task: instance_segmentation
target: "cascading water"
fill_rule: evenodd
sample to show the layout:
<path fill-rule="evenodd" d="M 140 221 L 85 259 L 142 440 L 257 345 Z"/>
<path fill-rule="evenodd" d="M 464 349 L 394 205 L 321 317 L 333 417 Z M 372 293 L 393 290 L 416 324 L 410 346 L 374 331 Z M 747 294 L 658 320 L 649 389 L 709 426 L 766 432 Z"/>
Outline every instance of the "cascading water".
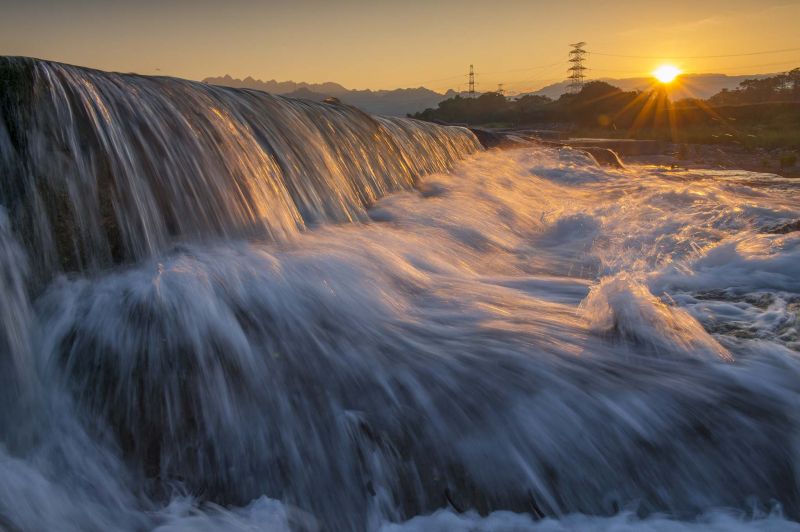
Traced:
<path fill-rule="evenodd" d="M 527 149 L 482 153 L 468 130 L 366 116 L 348 107 L 310 103 L 177 80 L 110 74 L 21 58 L 2 61 L 0 134 L 3 214 L 0 218 L 0 368 L 0 526 L 13 530 L 620 530 L 791 529 L 800 513 L 797 467 L 800 394 L 800 233 L 790 231 L 800 214 L 799 185 L 764 173 L 661 172 L 640 166 L 604 171 L 574 150 Z"/>
<path fill-rule="evenodd" d="M 5 131 L 0 134 L 4 179 L 0 201 L 9 208 L 16 228 L 25 236 L 37 265 L 47 273 L 58 269 L 95 270 L 120 260 L 137 260 L 162 252 L 178 237 L 264 237 L 284 241 L 307 224 L 364 220 L 366 207 L 389 192 L 410 188 L 422 174 L 446 170 L 454 161 L 480 148 L 475 138 L 466 129 L 441 127 L 407 119 L 371 117 L 350 107 L 283 98 L 256 91 L 234 90 L 175 79 L 113 74 L 22 58 L 2 58 L 0 84 Z"/>

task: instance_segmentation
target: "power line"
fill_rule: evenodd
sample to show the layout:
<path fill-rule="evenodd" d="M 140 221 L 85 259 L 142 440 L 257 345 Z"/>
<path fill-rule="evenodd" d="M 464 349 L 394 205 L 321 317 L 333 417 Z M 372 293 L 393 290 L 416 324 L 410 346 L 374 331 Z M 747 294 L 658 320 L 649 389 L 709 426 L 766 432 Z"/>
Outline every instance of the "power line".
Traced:
<path fill-rule="evenodd" d="M 795 65 L 800 66 L 800 58 L 798 59 L 778 62 L 744 65 L 724 68 L 725 71 L 738 70 L 745 70 L 755 68 L 774 66 L 778 66 Z M 632 74 L 647 75 L 641 69 L 618 69 L 598 68 L 594 68 L 589 70 L 596 72 L 611 73 L 619 73 Z M 687 75 L 693 75 L 690 71 Z"/>
<path fill-rule="evenodd" d="M 562 79 L 559 74 L 562 72 L 560 68 L 556 67 L 556 68 L 543 72 L 541 77 L 531 78 L 509 82 L 504 83 L 507 86 L 511 85 L 515 86 L 524 85 L 529 85 L 534 84 L 540 82 L 554 82 Z"/>
<path fill-rule="evenodd" d="M 800 51 L 800 47 L 796 48 L 792 48 L 754 52 L 732 54 L 710 55 L 684 56 L 673 56 L 669 55 L 653 56 L 619 54 L 615 54 L 599 52 L 589 52 L 593 55 L 609 57 L 645 59 L 663 59 L 667 58 L 674 59 L 711 59 L 737 57 L 751 56 L 772 54 L 793 52 Z"/>
<path fill-rule="evenodd" d="M 503 74 L 536 70 L 548 68 L 555 66 L 562 65 L 562 60 L 557 62 L 541 65 L 539 65 L 523 68 L 499 71 L 481 72 L 481 75 Z M 458 79 L 466 79 L 469 74 L 455 74 L 451 76 L 416 82 L 409 85 L 416 85 L 423 86 L 427 84 Z"/>
<path fill-rule="evenodd" d="M 745 70 L 753 68 L 767 67 L 772 66 L 778 66 L 795 65 L 800 67 L 800 58 L 797 59 L 786 61 L 779 62 L 765 63 L 753 65 L 749 65 L 734 67 L 726 67 L 726 70 Z"/>
<path fill-rule="evenodd" d="M 519 89 L 514 89 L 515 94 L 522 94 L 528 92 L 533 92 L 542 86 L 558 82 L 561 78 L 560 74 L 562 71 L 563 61 L 554 64 L 551 68 L 541 72 L 538 77 L 519 80 L 509 82 L 505 82 L 504 86 L 514 86 L 516 87 L 523 86 Z M 532 88 L 527 89 L 525 87 L 527 86 Z"/>
<path fill-rule="evenodd" d="M 555 80 L 545 77 L 547 73 L 563 63 L 559 62 L 545 64 L 510 70 L 482 72 L 484 76 L 488 75 L 543 70 L 538 77 L 524 80 L 504 82 L 504 86 L 513 86 L 532 84 L 536 82 L 547 82 Z M 670 56 L 671 59 L 705 59 L 754 56 L 800 51 L 800 48 L 786 48 L 781 49 L 751 52 L 736 54 L 727 54 L 703 56 Z M 728 67 L 724 67 L 725 71 L 735 70 L 739 71 L 751 68 L 788 65 L 795 63 L 800 64 L 800 58 L 796 61 L 792 60 L 787 61 Z M 668 56 L 650 56 L 614 54 L 584 50 L 587 55 L 592 56 L 615 57 L 658 60 Z M 628 73 L 645 75 L 642 71 L 633 69 L 627 70 L 598 68 L 590 69 L 581 62 L 580 66 L 584 67 L 579 72 L 584 72 L 584 83 L 587 71 Z M 463 80 L 459 85 L 466 82 L 468 84 L 469 74 L 456 74 L 454 75 L 416 83 L 422 87 L 434 82 L 454 80 Z M 428 87 L 433 89 L 442 88 L 451 88 L 445 85 Z M 574 71 L 570 69 L 570 83 Z M 477 77 L 476 73 L 472 83 L 478 85 L 474 81 Z"/>
<path fill-rule="evenodd" d="M 519 72 L 542 69 L 564 64 L 562 60 L 557 62 L 544 65 L 540 65 L 531 67 L 516 69 L 500 71 L 496 71 L 482 72 L 483 75 L 500 74 Z"/>

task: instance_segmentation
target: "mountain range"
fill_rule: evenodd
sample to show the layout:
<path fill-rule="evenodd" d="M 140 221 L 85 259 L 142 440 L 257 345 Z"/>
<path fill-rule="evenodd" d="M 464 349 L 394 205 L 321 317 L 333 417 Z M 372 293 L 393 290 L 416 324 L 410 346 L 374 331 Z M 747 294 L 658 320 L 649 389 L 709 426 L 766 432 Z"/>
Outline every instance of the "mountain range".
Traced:
<path fill-rule="evenodd" d="M 332 96 L 347 104 L 352 105 L 372 114 L 400 116 L 437 106 L 439 102 L 458 94 L 451 90 L 444 93 L 439 93 L 423 87 L 386 90 L 350 90 L 335 82 L 315 83 L 270 80 L 264 81 L 248 77 L 242 80 L 227 75 L 220 77 L 211 77 L 203 79 L 205 83 L 230 87 L 254 89 L 285 96 L 320 101 Z"/>
<path fill-rule="evenodd" d="M 351 90 L 335 82 L 315 83 L 270 80 L 265 81 L 249 77 L 238 79 L 226 75 L 219 77 L 208 77 L 202 81 L 209 84 L 238 88 L 248 88 L 291 97 L 320 101 L 330 97 L 334 97 L 345 103 L 359 108 L 371 114 L 401 116 L 437 106 L 439 102 L 452 97 L 460 93 L 450 89 L 443 94 L 424 87 L 387 90 Z M 771 74 L 730 76 L 723 74 L 685 74 L 680 78 L 683 82 L 672 85 L 669 90 L 672 99 L 677 100 L 690 97 L 706 99 L 724 89 L 735 89 L 744 79 L 765 78 Z M 642 77 L 632 78 L 602 78 L 601 80 L 627 91 L 648 89 L 653 83 L 652 78 Z M 567 82 L 559 82 L 530 93 L 556 98 L 567 91 Z"/>

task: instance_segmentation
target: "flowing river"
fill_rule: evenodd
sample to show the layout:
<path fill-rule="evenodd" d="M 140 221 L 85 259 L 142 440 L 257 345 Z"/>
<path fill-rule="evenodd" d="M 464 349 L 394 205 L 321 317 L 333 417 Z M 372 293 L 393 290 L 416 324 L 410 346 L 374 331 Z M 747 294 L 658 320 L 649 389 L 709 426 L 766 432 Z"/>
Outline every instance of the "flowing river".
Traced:
<path fill-rule="evenodd" d="M 22 58 L 0 58 L 0 529 L 12 531 L 569 531 L 800 530 L 800 269 L 800 183 L 772 175 L 738 171 L 668 171 L 652 167 L 602 168 L 581 151 L 535 147 L 485 152 L 469 130 L 395 118 L 372 117 L 343 105 L 321 104 L 173 79 L 114 74 Z"/>

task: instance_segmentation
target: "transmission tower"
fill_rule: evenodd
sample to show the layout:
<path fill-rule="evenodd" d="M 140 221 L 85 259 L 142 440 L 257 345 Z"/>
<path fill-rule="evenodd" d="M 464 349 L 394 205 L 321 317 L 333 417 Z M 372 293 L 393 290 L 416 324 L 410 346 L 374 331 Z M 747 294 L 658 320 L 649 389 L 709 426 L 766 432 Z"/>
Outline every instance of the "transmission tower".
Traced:
<path fill-rule="evenodd" d="M 580 92 L 583 87 L 585 77 L 584 73 L 587 68 L 584 65 L 585 56 L 588 52 L 583 48 L 587 45 L 584 41 L 570 45 L 572 48 L 569 53 L 569 60 L 570 66 L 568 69 L 569 75 L 568 79 L 569 83 L 568 88 L 569 92 L 574 93 Z"/>
<path fill-rule="evenodd" d="M 475 77 L 473 65 L 471 63 L 469 73 L 469 97 L 474 99 L 475 95 Z"/>

